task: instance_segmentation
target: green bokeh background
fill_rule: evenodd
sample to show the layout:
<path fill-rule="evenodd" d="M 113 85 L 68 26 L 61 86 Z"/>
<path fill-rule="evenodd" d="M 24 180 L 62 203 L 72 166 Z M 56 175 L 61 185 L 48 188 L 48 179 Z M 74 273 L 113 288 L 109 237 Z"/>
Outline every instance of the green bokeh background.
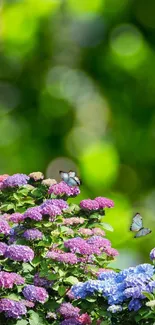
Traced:
<path fill-rule="evenodd" d="M 155 246 L 155 65 L 155 0 L 24 0 L 6 0 L 1 6 L 0 31 L 1 35 L 0 72 L 0 174 L 22 172 L 27 173 L 38 170 L 43 171 L 46 177 L 53 177 L 59 180 L 58 171 L 63 170 L 75 169 L 82 179 L 83 183 L 80 196 L 77 201 L 84 198 L 99 196 L 106 196 L 115 200 L 115 208 L 108 211 L 104 221 L 111 223 L 114 228 L 114 233 L 108 233 L 108 237 L 112 240 L 113 244 L 120 252 L 120 257 L 115 265 L 122 267 L 135 264 L 139 262 L 149 261 L 148 255 L 151 248 Z M 129 230 L 132 215 L 138 211 L 142 213 L 144 220 L 144 225 L 152 229 L 152 234 L 144 238 L 135 240 Z"/>

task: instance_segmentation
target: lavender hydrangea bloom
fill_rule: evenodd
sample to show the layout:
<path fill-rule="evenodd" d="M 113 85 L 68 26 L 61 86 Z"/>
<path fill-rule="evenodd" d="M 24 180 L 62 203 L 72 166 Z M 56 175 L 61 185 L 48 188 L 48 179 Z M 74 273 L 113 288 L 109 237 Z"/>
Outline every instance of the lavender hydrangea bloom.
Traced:
<path fill-rule="evenodd" d="M 64 246 L 67 248 L 69 248 L 71 252 L 76 253 L 77 253 L 85 255 L 90 255 L 94 253 L 95 254 L 100 254 L 100 252 L 99 248 L 94 245 L 89 245 L 85 240 L 80 237 L 76 237 L 68 240 L 64 242 Z"/>
<path fill-rule="evenodd" d="M 45 201 L 44 201 L 40 207 L 41 209 L 45 208 L 49 206 L 53 206 L 53 205 L 61 209 L 62 210 L 64 210 L 68 208 L 69 207 L 66 201 L 62 199 L 49 199 Z"/>
<path fill-rule="evenodd" d="M 46 289 L 32 285 L 28 285 L 26 286 L 25 286 L 22 292 L 25 298 L 26 299 L 30 301 L 36 302 L 37 301 L 43 304 L 45 303 L 48 298 L 48 294 L 46 290 Z"/>
<path fill-rule="evenodd" d="M 89 199 L 84 199 L 86 200 L 82 200 L 80 203 L 80 207 L 85 210 L 89 210 L 91 211 L 95 210 L 99 210 L 99 205 L 97 201 Z"/>
<path fill-rule="evenodd" d="M 142 304 L 140 300 L 141 299 L 132 299 L 129 303 L 128 307 L 129 311 L 134 310 L 134 311 L 138 311 L 142 306 Z"/>
<path fill-rule="evenodd" d="M 8 246 L 6 246 L 8 245 L 2 242 L 0 242 L 0 256 L 6 255 L 5 254 L 5 253 L 7 249 Z"/>
<path fill-rule="evenodd" d="M 23 233 L 23 237 L 28 240 L 40 240 L 44 237 L 43 236 L 42 232 L 37 229 L 28 229 Z"/>
<path fill-rule="evenodd" d="M 0 274 L 0 287 L 5 288 L 12 288 L 14 284 L 19 285 L 25 284 L 24 283 L 25 281 L 23 277 L 22 277 L 18 274 L 12 272 L 8 273 L 10 272 L 1 271 Z"/>
<path fill-rule="evenodd" d="M 24 218 L 29 218 L 33 220 L 39 221 L 42 220 L 42 215 L 40 211 L 40 207 L 31 207 L 33 208 L 28 208 L 26 212 L 23 214 L 23 218 L 26 219 Z"/>
<path fill-rule="evenodd" d="M 7 317 L 11 317 L 16 319 L 20 318 L 27 313 L 27 310 L 25 306 L 22 302 L 18 301 L 15 301 L 10 299 L 2 298 L 4 299 L 0 299 L 0 312 L 5 312 L 5 316 Z"/>
<path fill-rule="evenodd" d="M 10 232 L 11 227 L 9 225 L 7 221 L 2 217 L 0 220 L 0 233 L 6 235 L 8 235 Z"/>
<path fill-rule="evenodd" d="M 57 251 L 48 251 L 46 255 L 46 258 L 50 258 L 59 262 L 70 264 L 77 264 L 78 260 L 75 254 L 73 253 L 66 253 L 62 251 L 56 252 Z"/>
<path fill-rule="evenodd" d="M 155 248 L 153 248 L 150 253 L 150 258 L 153 262 L 155 259 Z"/>
<path fill-rule="evenodd" d="M 6 251 L 5 253 L 5 257 L 9 258 L 16 261 L 31 262 L 34 257 L 34 252 L 30 247 L 23 245 L 12 245 L 8 246 Z"/>
<path fill-rule="evenodd" d="M 107 311 L 111 312 L 112 313 L 116 313 L 122 311 L 122 306 L 120 305 L 112 305 L 108 307 Z"/>
<path fill-rule="evenodd" d="M 59 196 L 65 195 L 69 197 L 72 196 L 76 196 L 80 193 L 80 189 L 77 186 L 73 187 L 72 187 L 68 185 L 64 182 L 62 180 L 62 182 L 55 184 L 50 187 L 48 191 L 49 194 L 53 194 Z"/>
<path fill-rule="evenodd" d="M 71 303 L 62 303 L 59 308 L 58 311 L 62 317 L 63 316 L 66 320 L 66 318 L 78 317 L 79 315 L 80 309 L 78 307 L 74 307 Z"/>
<path fill-rule="evenodd" d="M 49 215 L 51 217 L 55 217 L 62 214 L 61 210 L 58 206 L 54 205 L 51 204 L 51 205 L 44 204 L 44 206 L 42 206 L 41 211 L 42 214 L 45 215 Z"/>
<path fill-rule="evenodd" d="M 62 325 L 81 325 L 81 323 L 77 318 L 71 317 L 73 318 L 69 318 L 64 320 L 59 324 Z"/>
<path fill-rule="evenodd" d="M 40 277 L 39 274 L 40 273 L 36 273 L 34 276 L 34 281 L 33 281 L 35 286 L 43 287 L 48 288 L 52 287 L 52 286 L 54 282 L 55 281 L 51 281 L 43 277 Z"/>
<path fill-rule="evenodd" d="M 106 208 L 110 208 L 114 207 L 114 202 L 111 200 L 107 198 L 103 197 L 96 197 L 95 200 L 99 205 L 99 208 L 102 209 Z"/>
<path fill-rule="evenodd" d="M 29 176 L 28 176 L 24 174 L 18 174 L 18 173 L 11 176 L 8 176 L 3 182 L 3 188 L 12 187 L 14 187 L 26 185 L 29 179 Z"/>
<path fill-rule="evenodd" d="M 22 221 L 23 221 L 24 217 L 23 219 L 23 214 L 17 212 L 12 214 L 9 216 L 9 221 L 13 222 L 14 223 L 18 223 Z"/>
<path fill-rule="evenodd" d="M 91 245 L 94 245 L 99 248 L 103 248 L 108 246 L 111 247 L 111 242 L 107 239 L 100 236 L 94 236 L 90 237 L 88 240 L 87 238 L 87 243 Z"/>

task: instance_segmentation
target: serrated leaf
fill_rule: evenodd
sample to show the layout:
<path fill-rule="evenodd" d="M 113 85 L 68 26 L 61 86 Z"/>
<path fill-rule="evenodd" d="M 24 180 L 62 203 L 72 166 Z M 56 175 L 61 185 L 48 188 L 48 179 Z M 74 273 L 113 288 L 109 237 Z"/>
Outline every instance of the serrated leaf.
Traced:
<path fill-rule="evenodd" d="M 46 320 L 43 319 L 38 313 L 33 311 L 34 310 L 30 310 L 29 313 L 30 314 L 29 323 L 31 325 L 43 325 L 47 324 Z"/>
<path fill-rule="evenodd" d="M 101 224 L 103 228 L 103 229 L 113 232 L 114 230 L 112 226 L 110 224 L 106 223 L 101 223 Z"/>
<path fill-rule="evenodd" d="M 72 276 L 70 276 L 66 278 L 65 277 L 64 282 L 72 285 L 73 285 L 78 283 L 79 281 L 76 277 Z"/>

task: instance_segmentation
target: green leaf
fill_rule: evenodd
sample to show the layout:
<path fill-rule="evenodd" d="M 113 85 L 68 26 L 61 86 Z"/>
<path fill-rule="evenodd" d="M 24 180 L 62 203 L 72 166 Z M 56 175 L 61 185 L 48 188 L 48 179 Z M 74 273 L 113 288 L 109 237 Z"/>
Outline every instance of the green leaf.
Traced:
<path fill-rule="evenodd" d="M 106 223 L 101 223 L 101 224 L 103 228 L 103 229 L 113 232 L 114 230 L 112 226 L 110 224 Z"/>
<path fill-rule="evenodd" d="M 30 310 L 29 313 L 30 314 L 29 323 L 31 325 L 43 325 L 48 324 L 38 313 L 33 311 L 34 310 Z"/>
<path fill-rule="evenodd" d="M 52 273 L 46 277 L 48 278 L 46 279 L 51 280 L 55 280 L 59 278 L 59 274 L 56 274 Z"/>
<path fill-rule="evenodd" d="M 36 256 L 32 261 L 31 264 L 34 266 L 36 266 L 40 264 L 41 258 L 40 256 Z"/>
<path fill-rule="evenodd" d="M 66 287 L 64 286 L 59 286 L 58 292 L 60 296 L 63 296 L 64 295 L 66 291 Z"/>
<path fill-rule="evenodd" d="M 76 277 L 72 276 L 67 277 L 65 280 L 64 278 L 64 282 L 72 285 L 77 284 L 79 281 Z"/>
<path fill-rule="evenodd" d="M 53 226 L 53 223 L 51 222 L 46 222 L 45 221 L 44 226 L 49 228 Z"/>
<path fill-rule="evenodd" d="M 32 271 L 33 269 L 33 267 L 28 263 L 23 263 L 22 265 L 23 271 L 24 273 L 28 273 Z"/>
<path fill-rule="evenodd" d="M 28 321 L 27 320 L 21 319 L 22 320 L 18 320 L 15 325 L 27 325 L 28 323 Z"/>
<path fill-rule="evenodd" d="M 142 291 L 142 294 L 150 300 L 153 300 L 154 299 L 154 295 L 148 292 L 144 291 Z"/>
<path fill-rule="evenodd" d="M 89 302 L 95 302 L 97 298 L 95 297 L 96 298 L 91 297 L 87 297 L 86 300 Z"/>
<path fill-rule="evenodd" d="M 17 295 L 13 293 L 12 294 L 6 295 L 5 298 L 7 298 L 17 301 L 19 301 L 21 298 Z"/>

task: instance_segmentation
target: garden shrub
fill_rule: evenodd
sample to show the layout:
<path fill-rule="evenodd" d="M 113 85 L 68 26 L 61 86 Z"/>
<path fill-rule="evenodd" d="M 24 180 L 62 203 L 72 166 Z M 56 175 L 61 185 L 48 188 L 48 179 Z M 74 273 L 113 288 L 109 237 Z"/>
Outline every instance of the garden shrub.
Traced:
<path fill-rule="evenodd" d="M 100 197 L 93 199 L 82 200 L 79 204 L 74 204 L 74 199 L 80 192 L 79 187 L 71 187 L 63 182 L 58 183 L 52 179 L 44 179 L 43 173 L 37 172 L 29 175 L 21 174 L 0 176 L 0 291 L 0 324 L 13 325 L 44 325 L 51 324 L 56 325 L 105 324 L 143 324 L 147 319 L 153 323 L 155 303 L 153 294 L 155 286 L 153 264 L 144 264 L 121 271 L 111 269 L 108 265 L 118 254 L 117 250 L 111 247 L 111 243 L 105 236 L 105 230 L 112 230 L 111 226 L 103 222 L 106 209 L 114 207 L 113 201 L 109 199 Z M 151 253 L 151 259 L 154 260 L 155 254 L 154 249 Z"/>

